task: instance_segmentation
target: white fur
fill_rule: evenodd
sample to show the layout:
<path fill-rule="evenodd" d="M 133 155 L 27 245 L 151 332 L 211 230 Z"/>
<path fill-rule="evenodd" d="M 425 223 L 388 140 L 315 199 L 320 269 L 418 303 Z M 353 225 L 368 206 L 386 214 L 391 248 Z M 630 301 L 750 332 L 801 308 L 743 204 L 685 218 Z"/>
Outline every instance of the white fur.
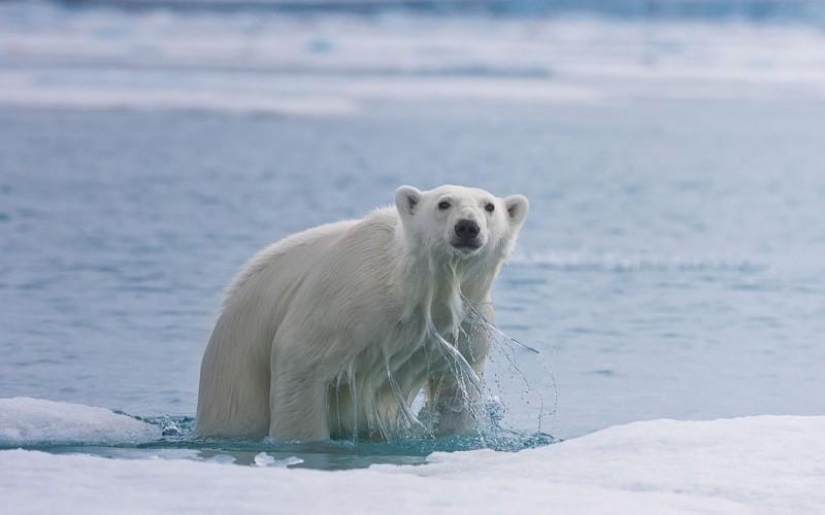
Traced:
<path fill-rule="evenodd" d="M 203 357 L 195 432 L 204 436 L 269 436 L 283 440 L 322 440 L 335 437 L 389 438 L 406 428 L 422 427 L 409 406 L 422 387 L 428 387 L 430 408 L 438 414 L 435 432 L 444 433 L 466 430 L 471 422 L 466 403 L 477 396 L 476 387 L 489 346 L 485 328 L 471 322 L 475 312 L 492 319 L 488 290 L 513 245 L 528 210 L 527 199 L 519 195 L 500 200 L 484 190 L 447 185 L 425 192 L 404 185 L 396 191 L 396 207 L 378 209 L 363 218 L 324 225 L 290 236 L 264 249 L 245 266 L 228 288 L 223 308 Z M 464 218 L 477 223 L 482 246 L 476 250 L 459 250 L 452 245 L 455 223 Z M 441 202 L 449 202 L 449 209 L 438 209 Z M 494 212 L 485 211 L 488 203 L 494 204 Z"/>

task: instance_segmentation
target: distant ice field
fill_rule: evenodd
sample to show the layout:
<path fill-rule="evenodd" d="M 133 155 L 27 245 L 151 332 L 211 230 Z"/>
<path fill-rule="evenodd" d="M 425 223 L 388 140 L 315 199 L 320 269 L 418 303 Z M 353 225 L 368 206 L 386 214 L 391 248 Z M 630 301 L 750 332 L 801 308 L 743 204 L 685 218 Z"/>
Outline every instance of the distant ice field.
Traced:
<path fill-rule="evenodd" d="M 110 109 L 208 110 L 314 116 L 342 116 L 368 109 L 373 101 L 472 100 L 544 105 L 601 103 L 631 98 L 702 99 L 825 98 L 825 36 L 815 22 L 750 23 L 736 18 L 725 23 L 706 19 L 661 19 L 552 16 L 545 17 L 433 16 L 389 11 L 363 15 L 356 12 L 285 14 L 266 10 L 206 10 L 83 8 L 66 9 L 58 4 L 39 2 L 0 4 L 0 105 Z"/>

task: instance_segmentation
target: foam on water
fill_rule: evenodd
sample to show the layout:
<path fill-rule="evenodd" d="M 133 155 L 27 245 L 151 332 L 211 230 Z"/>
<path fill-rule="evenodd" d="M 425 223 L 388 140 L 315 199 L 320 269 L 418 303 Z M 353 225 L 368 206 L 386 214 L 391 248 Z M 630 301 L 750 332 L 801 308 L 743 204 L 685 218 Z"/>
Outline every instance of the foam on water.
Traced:
<path fill-rule="evenodd" d="M 292 95 L 275 99 L 271 96 L 246 92 L 188 91 L 165 88 L 150 90 L 135 89 L 124 83 L 114 90 L 97 87 L 86 88 L 63 85 L 31 87 L 31 82 L 25 79 L 17 81 L 7 73 L 0 72 L 0 104 L 17 105 L 35 108 L 63 108 L 104 110 L 117 109 L 184 111 L 215 111 L 239 114 L 259 113 L 273 115 L 327 117 L 350 115 L 356 112 L 356 105 L 347 99 L 332 95 Z"/>
<path fill-rule="evenodd" d="M 542 252 L 544 253 L 518 254 L 510 259 L 510 264 L 518 266 L 534 266 L 545 269 L 568 271 L 640 272 L 648 271 L 669 272 L 718 272 L 727 271 L 751 273 L 763 270 L 766 266 L 756 262 L 745 260 L 738 261 L 719 258 L 692 257 L 688 258 L 654 254 L 626 254 L 611 252 L 602 253 L 586 252 Z"/>

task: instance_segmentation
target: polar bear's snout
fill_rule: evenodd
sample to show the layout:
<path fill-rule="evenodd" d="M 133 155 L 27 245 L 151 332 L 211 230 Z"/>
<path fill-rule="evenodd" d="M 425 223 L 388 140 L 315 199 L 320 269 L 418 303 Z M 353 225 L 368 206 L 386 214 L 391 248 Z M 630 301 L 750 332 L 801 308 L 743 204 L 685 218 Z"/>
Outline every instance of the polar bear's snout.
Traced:
<path fill-rule="evenodd" d="M 475 250 L 479 248 L 483 245 L 483 241 L 479 237 L 480 231 L 480 227 L 475 221 L 468 219 L 461 219 L 454 225 L 454 236 L 451 243 L 452 246 L 460 250 Z"/>

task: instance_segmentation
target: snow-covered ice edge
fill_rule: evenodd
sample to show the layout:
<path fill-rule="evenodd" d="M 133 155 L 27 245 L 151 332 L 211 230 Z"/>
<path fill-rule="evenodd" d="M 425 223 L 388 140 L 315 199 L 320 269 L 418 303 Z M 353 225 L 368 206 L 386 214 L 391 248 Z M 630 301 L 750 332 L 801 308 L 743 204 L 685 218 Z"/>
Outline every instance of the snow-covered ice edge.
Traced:
<path fill-rule="evenodd" d="M 58 455 L 20 449 L 0 451 L 0 495 L 9 514 L 75 513 L 312 513 L 494 513 L 674 513 L 777 513 L 821 514 L 825 501 L 825 416 L 758 416 L 710 421 L 653 420 L 614 427 L 554 445 L 513 453 L 478 451 L 432 454 L 424 466 L 377 465 L 365 470 L 334 472 L 266 467 L 242 467 L 212 462 L 159 459 L 116 460 L 86 455 Z M 99 438 L 101 428 L 108 427 L 111 441 L 131 439 L 142 432 L 126 425 L 126 417 L 98 408 L 30 399 L 0 399 L 0 433 L 5 437 L 25 426 L 32 441 Z"/>
<path fill-rule="evenodd" d="M 118 414 L 104 408 L 40 399 L 19 397 L 0 399 L 0 446 L 7 448 L 11 446 L 29 446 L 37 444 L 79 444 L 92 445 L 137 444 L 156 440 L 161 437 L 161 430 L 158 426 L 137 420 L 127 415 Z"/>

